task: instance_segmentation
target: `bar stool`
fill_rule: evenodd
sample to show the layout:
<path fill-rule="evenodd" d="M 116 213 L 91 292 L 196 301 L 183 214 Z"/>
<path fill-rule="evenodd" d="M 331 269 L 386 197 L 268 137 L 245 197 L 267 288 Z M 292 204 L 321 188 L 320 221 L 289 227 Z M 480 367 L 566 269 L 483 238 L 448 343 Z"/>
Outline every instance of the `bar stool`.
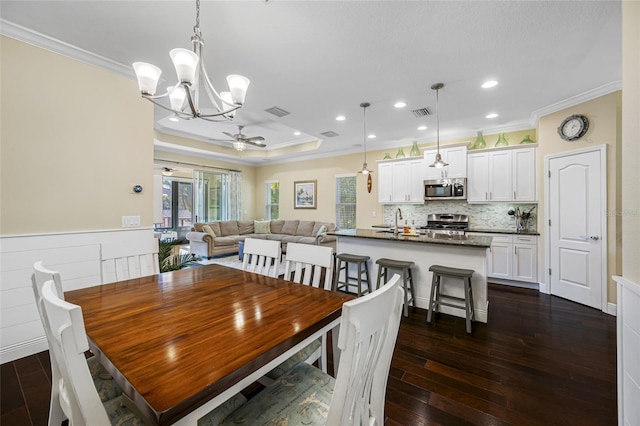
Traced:
<path fill-rule="evenodd" d="M 339 290 L 341 287 L 348 292 L 350 286 L 357 287 L 357 295 L 358 297 L 371 292 L 371 286 L 367 262 L 371 259 L 369 256 L 344 253 L 336 254 L 337 266 L 336 264 L 334 291 Z M 355 264 L 357 268 L 357 276 L 349 276 L 349 264 Z M 367 287 L 366 292 L 363 292 L 362 287 L 362 275 L 364 272 Z M 340 273 L 344 268 L 345 274 L 344 281 L 340 281 Z M 351 280 L 355 280 L 355 282 L 349 281 Z"/>
<path fill-rule="evenodd" d="M 408 307 L 410 303 L 415 307 L 415 303 L 413 286 L 412 269 L 415 264 L 411 261 L 404 261 L 385 258 L 381 258 L 375 261 L 378 266 L 379 264 L 377 278 L 376 289 L 379 289 L 381 284 L 381 279 L 383 284 L 387 282 L 387 272 L 389 269 L 400 270 L 401 272 L 404 291 L 404 316 L 408 318 Z"/>
<path fill-rule="evenodd" d="M 472 333 L 471 322 L 474 317 L 473 295 L 472 293 L 471 278 L 474 272 L 474 270 L 454 268 L 438 265 L 432 265 L 429 269 L 433 274 L 427 319 L 427 322 L 431 322 L 432 312 L 439 312 L 439 306 L 447 306 L 465 310 L 466 324 L 466 333 Z M 441 277 L 446 277 L 458 279 L 462 279 L 464 290 L 464 297 L 458 297 L 442 294 L 440 292 L 440 287 Z M 460 302 L 464 302 L 464 305 L 456 303 L 448 303 L 440 299 L 447 299 Z"/>

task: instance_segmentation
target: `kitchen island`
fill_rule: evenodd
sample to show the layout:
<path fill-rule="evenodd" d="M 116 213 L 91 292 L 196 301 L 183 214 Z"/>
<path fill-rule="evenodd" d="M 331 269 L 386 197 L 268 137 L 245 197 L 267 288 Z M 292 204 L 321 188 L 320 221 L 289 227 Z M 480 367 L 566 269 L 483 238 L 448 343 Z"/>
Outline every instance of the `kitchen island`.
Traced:
<path fill-rule="evenodd" d="M 394 234 L 388 230 L 362 229 L 331 232 L 327 234 L 337 236 L 337 253 L 347 253 L 370 256 L 371 260 L 369 267 L 373 289 L 375 288 L 378 270 L 375 260 L 383 257 L 414 262 L 413 275 L 416 307 L 428 309 L 432 278 L 429 267 L 435 264 L 458 268 L 471 269 L 475 271 L 471 281 L 473 292 L 475 321 L 487 322 L 488 307 L 487 292 L 487 268 L 486 253 L 491 244 L 491 237 L 467 235 L 423 234 Z M 443 277 L 441 285 L 441 293 L 463 298 L 463 287 L 460 280 L 452 281 Z M 441 306 L 441 312 L 464 318 L 464 310 Z M 355 275 L 354 271 L 349 275 Z"/>

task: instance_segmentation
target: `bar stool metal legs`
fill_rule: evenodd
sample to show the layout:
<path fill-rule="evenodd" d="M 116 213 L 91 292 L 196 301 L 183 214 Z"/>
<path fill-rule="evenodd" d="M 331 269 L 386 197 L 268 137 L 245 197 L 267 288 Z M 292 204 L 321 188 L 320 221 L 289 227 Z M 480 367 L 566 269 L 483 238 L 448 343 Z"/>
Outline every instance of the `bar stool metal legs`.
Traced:
<path fill-rule="evenodd" d="M 377 276 L 376 289 L 380 288 L 382 279 L 382 285 L 388 281 L 387 272 L 390 269 L 395 269 L 401 271 L 402 280 L 404 288 L 404 316 L 408 318 L 408 307 L 410 303 L 415 307 L 415 302 L 412 269 L 415 264 L 411 261 L 403 261 L 385 258 L 381 258 L 375 261 L 378 266 L 378 272 Z"/>
<path fill-rule="evenodd" d="M 338 290 L 341 288 L 348 292 L 350 287 L 357 287 L 357 296 L 359 297 L 372 291 L 368 267 L 367 263 L 370 259 L 370 257 L 345 253 L 336 254 L 336 264 L 334 285 L 333 290 Z M 356 276 L 349 276 L 349 264 L 352 263 L 356 265 L 357 271 Z M 362 286 L 363 282 L 362 275 L 365 274 L 365 281 L 367 289 L 363 290 Z M 343 269 L 344 271 L 344 281 L 340 281 L 340 274 Z"/>
<path fill-rule="evenodd" d="M 471 334 L 472 330 L 471 322 L 474 318 L 474 311 L 473 296 L 471 282 L 471 278 L 474 272 L 473 270 L 446 267 L 439 265 L 432 265 L 429 269 L 433 274 L 432 284 L 430 294 L 427 322 L 431 322 L 432 316 L 434 312 L 439 312 L 439 306 L 447 306 L 464 310 L 466 321 L 466 332 Z M 442 276 L 452 278 L 461 279 L 463 283 L 464 293 L 464 297 L 458 297 L 442 294 L 440 286 Z M 448 302 L 444 300 L 451 300 L 457 302 L 464 302 L 464 304 Z"/>

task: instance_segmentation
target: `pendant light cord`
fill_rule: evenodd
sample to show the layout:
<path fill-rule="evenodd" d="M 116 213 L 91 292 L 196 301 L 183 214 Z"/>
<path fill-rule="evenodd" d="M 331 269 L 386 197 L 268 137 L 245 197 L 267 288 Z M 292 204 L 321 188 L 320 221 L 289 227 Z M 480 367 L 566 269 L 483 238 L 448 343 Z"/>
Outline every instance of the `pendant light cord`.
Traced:
<path fill-rule="evenodd" d="M 366 164 L 367 160 L 366 155 L 367 155 L 366 138 L 367 140 L 366 129 L 366 111 L 367 105 L 363 106 L 363 135 L 364 155 L 364 161 Z"/>
<path fill-rule="evenodd" d="M 436 89 L 436 106 L 437 112 L 436 110 L 437 135 L 437 151 L 439 154 L 439 89 Z"/>

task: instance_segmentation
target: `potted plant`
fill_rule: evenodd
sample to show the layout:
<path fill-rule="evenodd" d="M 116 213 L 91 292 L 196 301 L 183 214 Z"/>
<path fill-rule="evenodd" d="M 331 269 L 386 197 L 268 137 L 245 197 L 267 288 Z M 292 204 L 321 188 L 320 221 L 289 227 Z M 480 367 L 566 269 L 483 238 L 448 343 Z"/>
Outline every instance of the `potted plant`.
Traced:
<path fill-rule="evenodd" d="M 168 272 L 182 269 L 193 263 L 196 259 L 194 255 L 190 253 L 186 254 L 174 254 L 173 248 L 174 242 L 159 240 L 159 247 L 158 256 L 160 272 Z"/>

